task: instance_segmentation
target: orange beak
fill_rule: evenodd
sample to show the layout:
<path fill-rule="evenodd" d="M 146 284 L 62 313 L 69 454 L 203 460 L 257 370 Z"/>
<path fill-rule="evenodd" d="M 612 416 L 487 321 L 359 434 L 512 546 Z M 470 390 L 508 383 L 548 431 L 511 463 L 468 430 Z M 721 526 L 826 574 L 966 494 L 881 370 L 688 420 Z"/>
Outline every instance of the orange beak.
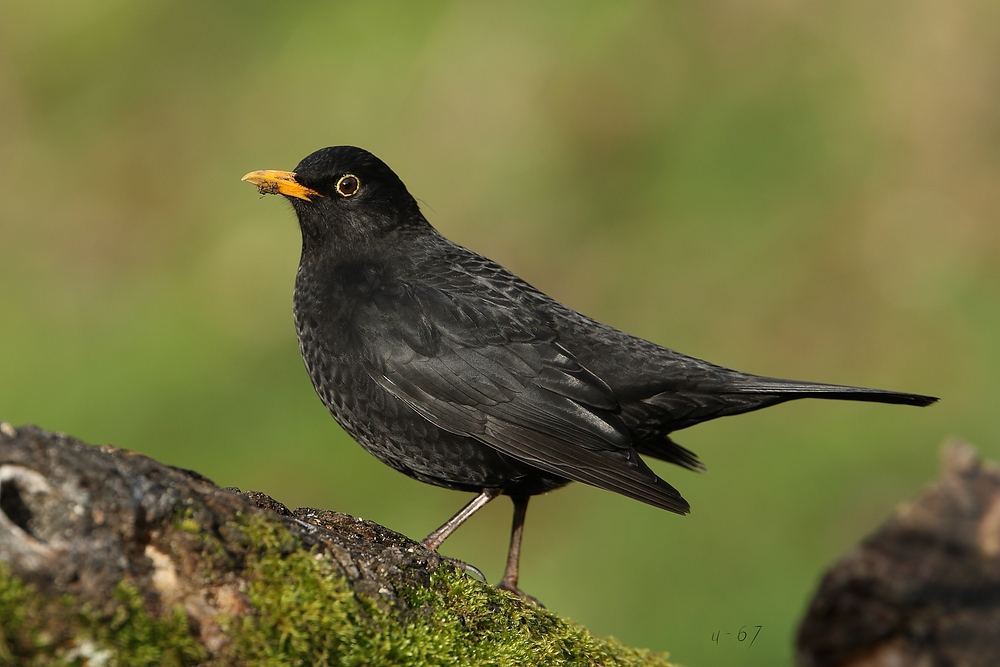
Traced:
<path fill-rule="evenodd" d="M 322 197 L 323 195 L 295 181 L 295 172 L 271 170 L 258 170 L 247 174 L 240 180 L 249 182 L 255 185 L 261 194 L 280 194 L 305 200 L 310 202 L 312 197 Z"/>

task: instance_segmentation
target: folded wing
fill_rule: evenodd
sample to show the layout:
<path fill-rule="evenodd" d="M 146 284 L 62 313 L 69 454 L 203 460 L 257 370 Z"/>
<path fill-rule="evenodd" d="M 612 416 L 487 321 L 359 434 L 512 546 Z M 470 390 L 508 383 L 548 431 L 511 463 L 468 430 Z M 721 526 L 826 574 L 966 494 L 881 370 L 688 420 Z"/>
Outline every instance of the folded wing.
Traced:
<path fill-rule="evenodd" d="M 656 476 L 637 455 L 612 390 L 557 342 L 555 333 L 544 324 L 528 318 L 512 304 L 484 299 L 464 299 L 431 287 L 408 288 L 403 296 L 393 299 L 393 315 L 382 320 L 384 326 L 371 328 L 369 345 L 376 353 L 369 363 L 369 376 L 438 428 L 479 440 L 501 452 L 553 474 L 595 486 L 677 513 L 688 513 L 688 504 L 674 488 Z M 387 331 L 384 322 L 401 323 Z"/>

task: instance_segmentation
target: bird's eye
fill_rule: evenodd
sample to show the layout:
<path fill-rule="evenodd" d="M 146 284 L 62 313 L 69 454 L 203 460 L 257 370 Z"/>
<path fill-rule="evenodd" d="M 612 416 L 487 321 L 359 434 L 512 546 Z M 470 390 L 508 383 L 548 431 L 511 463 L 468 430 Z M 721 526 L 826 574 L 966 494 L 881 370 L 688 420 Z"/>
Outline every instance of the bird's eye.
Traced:
<path fill-rule="evenodd" d="M 337 182 L 336 189 L 339 194 L 344 197 L 350 197 L 356 194 L 360 187 L 360 182 L 358 178 L 350 173 L 341 177 Z"/>

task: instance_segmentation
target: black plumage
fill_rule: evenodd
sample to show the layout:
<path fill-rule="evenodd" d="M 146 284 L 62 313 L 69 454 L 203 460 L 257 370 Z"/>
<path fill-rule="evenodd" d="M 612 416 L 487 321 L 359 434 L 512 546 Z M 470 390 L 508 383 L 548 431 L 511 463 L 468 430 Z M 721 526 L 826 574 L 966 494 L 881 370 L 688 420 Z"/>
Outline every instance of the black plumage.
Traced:
<path fill-rule="evenodd" d="M 427 222 L 401 180 L 380 159 L 356 147 L 325 148 L 306 157 L 293 172 L 256 171 L 244 177 L 263 192 L 285 194 L 298 216 L 303 243 L 294 296 L 295 319 L 302 357 L 317 392 L 334 417 L 352 437 L 383 462 L 423 482 L 480 494 L 467 507 L 424 541 L 435 549 L 461 522 L 499 493 L 513 497 L 516 511 L 507 571 L 500 585 L 517 593 L 517 559 L 527 498 L 578 480 L 679 514 L 688 513 L 689 504 L 641 460 L 640 453 L 696 470 L 702 467 L 695 454 L 672 441 L 669 433 L 710 419 L 743 413 L 797 398 L 812 397 L 926 405 L 937 399 L 915 394 L 760 377 L 720 367 L 621 332 L 562 305 L 492 261 L 444 238 Z"/>

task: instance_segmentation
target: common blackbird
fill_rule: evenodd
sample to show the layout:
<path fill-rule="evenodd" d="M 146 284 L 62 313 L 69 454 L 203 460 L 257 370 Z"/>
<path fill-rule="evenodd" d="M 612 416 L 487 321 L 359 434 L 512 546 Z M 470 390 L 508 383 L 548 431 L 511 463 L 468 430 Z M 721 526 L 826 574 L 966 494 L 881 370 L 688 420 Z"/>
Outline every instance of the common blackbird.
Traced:
<path fill-rule="evenodd" d="M 511 496 L 515 509 L 505 574 L 498 586 L 523 596 L 517 585 L 521 536 L 528 499 L 577 480 L 681 515 L 690 510 L 680 493 L 654 473 L 638 455 L 651 456 L 695 471 L 704 468 L 694 453 L 671 440 L 669 433 L 710 419 L 743 413 L 798 398 L 831 398 L 926 406 L 936 398 L 908 393 L 762 377 L 731 370 L 677 352 L 610 327 L 557 302 L 491 260 L 446 239 L 430 225 L 398 176 L 377 157 L 357 147 L 324 148 L 303 159 L 293 171 L 255 171 L 243 177 L 265 194 L 284 194 L 297 213 L 303 242 L 294 291 L 294 315 L 301 354 L 318 395 L 339 424 L 377 459 L 410 476 L 433 485 L 479 494 L 422 543 L 434 551 L 464 521 L 499 494 Z"/>

